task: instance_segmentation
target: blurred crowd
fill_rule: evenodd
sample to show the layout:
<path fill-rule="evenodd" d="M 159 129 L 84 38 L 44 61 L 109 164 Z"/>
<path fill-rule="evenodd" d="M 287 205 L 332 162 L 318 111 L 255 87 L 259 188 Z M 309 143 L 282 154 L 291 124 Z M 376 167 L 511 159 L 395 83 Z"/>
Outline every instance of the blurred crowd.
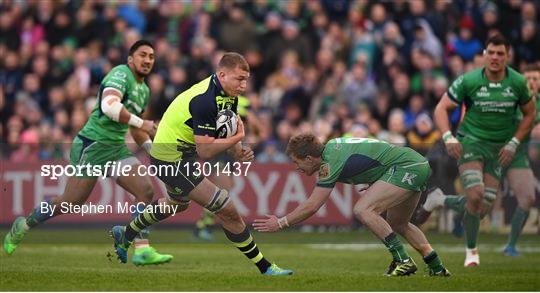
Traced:
<path fill-rule="evenodd" d="M 299 131 L 313 131 L 323 140 L 338 136 L 373 137 L 412 147 L 425 154 L 440 137 L 432 118 L 433 108 L 452 81 L 459 75 L 483 64 L 482 49 L 487 37 L 500 31 L 512 44 L 512 66 L 518 70 L 526 64 L 540 61 L 539 2 L 523 0 L 491 1 L 479 0 L 435 1 L 413 0 L 374 1 L 360 0 L 268 0 L 238 1 L 216 0 L 123 1 L 3 0 L 0 4 L 0 135 L 3 144 L 13 147 L 3 153 L 13 161 L 59 158 L 66 155 L 62 142 L 70 142 L 86 121 L 95 104 L 100 82 L 112 67 L 126 62 L 128 47 L 138 39 L 145 38 L 153 41 L 156 59 L 153 72 L 146 80 L 151 90 L 148 112 L 152 119 L 159 120 L 170 102 L 181 92 L 211 74 L 218 59 L 224 51 L 237 51 L 245 56 L 251 68 L 249 89 L 245 96 L 249 105 L 248 126 L 251 130 L 247 140 L 256 150 L 257 160 L 267 162 L 286 162 L 283 150 L 290 136 Z M 35 152 L 24 150 L 30 144 L 40 144 L 40 150 Z M 454 126 L 459 120 L 459 111 L 451 115 Z"/>

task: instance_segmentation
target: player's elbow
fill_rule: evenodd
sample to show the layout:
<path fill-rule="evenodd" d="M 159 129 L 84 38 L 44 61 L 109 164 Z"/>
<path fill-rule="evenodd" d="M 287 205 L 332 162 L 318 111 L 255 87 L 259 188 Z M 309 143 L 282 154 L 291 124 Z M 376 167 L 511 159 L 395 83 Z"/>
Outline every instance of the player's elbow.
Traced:
<path fill-rule="evenodd" d="M 118 122 L 119 121 L 120 113 L 123 107 L 123 106 L 118 97 L 114 96 L 108 96 L 104 98 L 103 98 L 100 105 L 103 113 L 114 121 Z"/>
<path fill-rule="evenodd" d="M 311 216 L 317 212 L 319 208 L 319 207 L 313 204 L 309 204 L 311 205 L 307 205 L 305 209 L 306 213 L 310 216 Z"/>
<path fill-rule="evenodd" d="M 436 106 L 434 110 L 434 116 L 436 117 L 446 113 L 448 110 L 442 102 L 439 102 Z"/>

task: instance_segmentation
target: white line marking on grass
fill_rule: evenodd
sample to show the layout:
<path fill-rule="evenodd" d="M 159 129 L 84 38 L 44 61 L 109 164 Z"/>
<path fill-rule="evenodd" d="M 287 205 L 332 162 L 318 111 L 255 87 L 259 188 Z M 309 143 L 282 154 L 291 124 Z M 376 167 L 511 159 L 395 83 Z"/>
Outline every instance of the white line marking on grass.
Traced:
<path fill-rule="evenodd" d="M 335 244 L 327 243 L 325 244 L 306 244 L 307 247 L 312 249 L 329 250 L 346 250 L 359 251 L 380 250 L 385 249 L 383 244 L 373 243 L 348 243 L 350 244 L 337 243 Z M 446 252 L 464 252 L 464 245 L 434 245 L 434 247 L 437 251 Z M 487 244 L 481 245 L 480 243 L 479 248 L 480 251 L 491 252 L 502 252 L 503 248 L 503 245 Z M 540 253 L 540 247 L 536 246 L 518 246 L 518 250 L 521 252 L 532 253 Z"/>

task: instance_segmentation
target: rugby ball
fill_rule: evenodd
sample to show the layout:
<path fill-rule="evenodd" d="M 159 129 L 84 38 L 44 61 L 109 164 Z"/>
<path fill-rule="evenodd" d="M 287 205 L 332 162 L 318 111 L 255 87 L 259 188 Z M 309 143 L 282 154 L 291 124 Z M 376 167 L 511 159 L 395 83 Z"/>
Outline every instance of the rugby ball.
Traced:
<path fill-rule="evenodd" d="M 218 112 L 216 123 L 217 138 L 227 138 L 232 136 L 236 134 L 237 130 L 238 117 L 232 110 L 228 109 Z"/>

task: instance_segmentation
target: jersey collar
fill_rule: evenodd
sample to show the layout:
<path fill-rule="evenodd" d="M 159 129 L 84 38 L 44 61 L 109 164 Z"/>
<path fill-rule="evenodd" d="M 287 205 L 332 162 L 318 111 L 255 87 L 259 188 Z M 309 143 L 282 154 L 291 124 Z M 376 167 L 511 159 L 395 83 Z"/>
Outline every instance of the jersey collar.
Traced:
<path fill-rule="evenodd" d="M 216 74 L 213 74 L 212 77 L 213 84 L 214 84 L 218 93 L 222 96 L 227 96 L 222 87 Z"/>
<path fill-rule="evenodd" d="M 134 72 L 132 70 L 126 62 L 125 65 L 128 69 L 128 70 L 131 74 L 136 83 L 139 84 L 139 85 L 144 83 L 145 78 L 143 77 L 140 82 L 139 82 L 135 76 Z"/>
<path fill-rule="evenodd" d="M 490 82 L 492 81 L 488 80 L 485 74 L 485 67 L 486 66 L 482 67 L 481 74 L 482 78 Z M 504 80 L 498 81 L 500 82 L 504 81 L 509 75 L 509 71 L 508 66 L 505 66 L 505 75 L 503 79 Z"/>

